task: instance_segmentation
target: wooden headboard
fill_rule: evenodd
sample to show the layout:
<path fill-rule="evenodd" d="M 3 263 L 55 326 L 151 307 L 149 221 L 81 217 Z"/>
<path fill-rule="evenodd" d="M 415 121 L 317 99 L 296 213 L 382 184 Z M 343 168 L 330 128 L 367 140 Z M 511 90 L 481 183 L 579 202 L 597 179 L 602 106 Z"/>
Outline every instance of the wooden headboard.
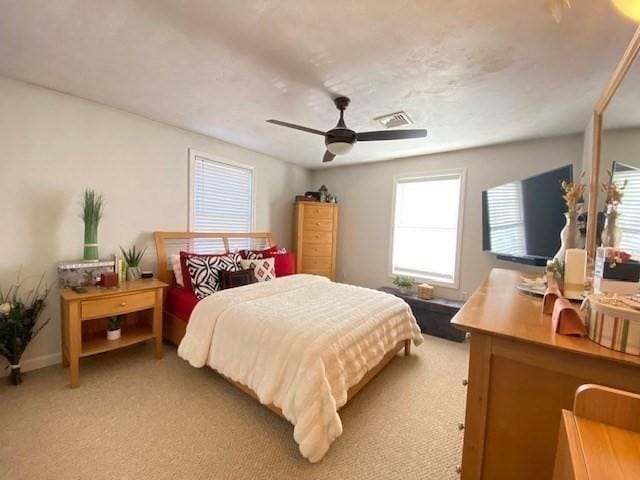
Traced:
<path fill-rule="evenodd" d="M 200 253 L 228 253 L 242 248 L 261 249 L 273 246 L 272 236 L 270 232 L 252 232 L 248 233 L 240 232 L 154 232 L 154 238 L 156 247 L 157 259 L 158 279 L 172 285 L 175 281 L 173 271 L 169 268 L 168 261 L 169 256 L 184 251 Z"/>

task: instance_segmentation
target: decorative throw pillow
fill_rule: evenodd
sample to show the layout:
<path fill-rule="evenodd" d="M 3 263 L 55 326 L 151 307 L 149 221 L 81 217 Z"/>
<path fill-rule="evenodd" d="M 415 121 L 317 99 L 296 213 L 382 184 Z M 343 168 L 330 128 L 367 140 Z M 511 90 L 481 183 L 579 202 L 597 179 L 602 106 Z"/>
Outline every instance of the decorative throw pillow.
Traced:
<path fill-rule="evenodd" d="M 241 257 L 236 253 L 230 253 L 225 255 L 213 256 L 199 255 L 197 256 L 193 255 L 186 257 L 186 262 L 193 291 L 198 298 L 201 299 L 220 290 L 220 275 L 222 271 L 236 271 L 240 269 L 240 265 Z"/>
<path fill-rule="evenodd" d="M 255 273 L 253 269 L 243 269 L 236 271 L 222 271 L 220 274 L 220 286 L 222 290 L 251 284 L 256 283 Z"/>
<path fill-rule="evenodd" d="M 264 258 L 267 254 L 274 253 L 278 251 L 277 245 L 261 250 L 252 250 L 248 249 L 240 250 L 238 253 L 241 255 L 242 259 L 259 259 Z"/>
<path fill-rule="evenodd" d="M 295 254 L 291 252 L 286 252 L 286 250 L 283 252 L 279 252 L 270 254 L 266 254 L 264 258 L 273 258 L 275 261 L 275 271 L 276 277 L 280 277 L 285 276 L 292 275 L 296 273 L 296 259 Z"/>
<path fill-rule="evenodd" d="M 268 258 L 264 259 L 246 260 L 241 260 L 241 264 L 243 269 L 251 269 L 254 271 L 255 277 L 258 282 L 269 281 L 274 280 L 276 277 L 274 265 L 275 265 L 275 260 L 272 258 Z"/>
<path fill-rule="evenodd" d="M 184 287 L 184 283 L 183 278 L 180 258 L 180 254 L 173 254 L 169 256 L 169 262 L 171 266 L 172 271 L 173 271 L 176 282 L 179 286 Z"/>
<path fill-rule="evenodd" d="M 195 293 L 191 282 L 190 273 L 187 264 L 187 259 L 191 257 L 214 257 L 225 256 L 229 254 L 227 252 L 213 253 L 208 253 L 204 254 L 181 251 L 180 254 L 180 267 L 183 283 L 184 288 L 191 293 Z"/>

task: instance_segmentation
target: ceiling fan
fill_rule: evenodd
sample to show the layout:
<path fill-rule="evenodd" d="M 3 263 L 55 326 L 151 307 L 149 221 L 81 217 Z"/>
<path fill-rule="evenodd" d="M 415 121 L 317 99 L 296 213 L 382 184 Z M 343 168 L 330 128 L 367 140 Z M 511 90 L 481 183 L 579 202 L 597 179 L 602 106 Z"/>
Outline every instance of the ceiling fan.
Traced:
<path fill-rule="evenodd" d="M 323 136 L 327 149 L 323 158 L 323 163 L 330 162 L 334 159 L 336 155 L 343 155 L 349 153 L 352 149 L 356 141 L 368 141 L 391 140 L 408 139 L 426 137 L 427 131 L 423 129 L 403 130 L 394 130 L 362 132 L 358 133 L 348 128 L 344 121 L 344 112 L 350 102 L 349 98 L 342 96 L 334 98 L 335 105 L 340 112 L 340 117 L 336 126 L 326 132 L 311 128 L 272 119 L 267 120 L 268 123 L 287 127 Z"/>

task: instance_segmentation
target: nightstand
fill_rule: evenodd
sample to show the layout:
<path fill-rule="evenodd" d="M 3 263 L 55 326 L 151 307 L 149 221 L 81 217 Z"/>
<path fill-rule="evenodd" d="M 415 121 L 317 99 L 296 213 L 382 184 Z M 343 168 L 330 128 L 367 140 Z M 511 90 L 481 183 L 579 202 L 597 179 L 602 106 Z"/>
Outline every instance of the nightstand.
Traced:
<path fill-rule="evenodd" d="M 163 354 L 162 338 L 163 290 L 168 285 L 155 279 L 142 279 L 124 283 L 118 287 L 108 288 L 90 287 L 86 293 L 77 293 L 70 289 L 60 289 L 61 305 L 61 330 L 63 366 L 70 368 L 70 384 L 72 388 L 79 386 L 79 362 L 80 358 L 117 349 L 150 340 L 154 341 L 156 358 L 161 358 Z M 106 319 L 112 316 L 124 316 L 121 339 L 108 340 L 106 336 Z"/>

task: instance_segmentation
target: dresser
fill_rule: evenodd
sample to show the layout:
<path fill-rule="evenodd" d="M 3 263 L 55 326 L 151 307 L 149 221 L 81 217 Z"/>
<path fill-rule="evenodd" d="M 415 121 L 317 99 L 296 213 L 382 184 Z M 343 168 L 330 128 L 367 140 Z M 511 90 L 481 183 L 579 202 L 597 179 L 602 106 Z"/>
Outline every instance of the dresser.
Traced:
<path fill-rule="evenodd" d="M 325 276 L 335 280 L 336 245 L 338 222 L 338 205 L 333 203 L 326 203 L 306 201 L 299 201 L 295 203 L 294 225 L 294 244 L 296 252 L 296 273 L 305 273 Z"/>
<path fill-rule="evenodd" d="M 544 480 L 553 478 L 554 463 L 563 408 L 568 411 L 573 407 L 574 394 L 581 385 L 589 383 L 640 393 L 640 357 L 610 350 L 587 339 L 556 334 L 552 328 L 550 315 L 542 315 L 541 299 L 520 292 L 515 288 L 521 280 L 521 272 L 494 268 L 485 282 L 471 297 L 452 321 L 453 325 L 471 334 L 467 391 L 462 468 L 462 479 L 519 480 Z"/>

